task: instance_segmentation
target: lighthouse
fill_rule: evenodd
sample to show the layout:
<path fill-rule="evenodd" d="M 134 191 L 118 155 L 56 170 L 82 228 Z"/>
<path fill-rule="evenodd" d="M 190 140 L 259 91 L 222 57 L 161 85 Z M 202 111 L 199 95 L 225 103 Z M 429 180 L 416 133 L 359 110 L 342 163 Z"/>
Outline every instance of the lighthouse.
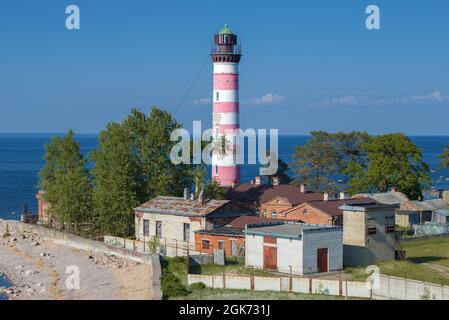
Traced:
<path fill-rule="evenodd" d="M 239 128 L 239 73 L 238 68 L 241 57 L 241 49 L 236 36 L 226 24 L 219 33 L 214 36 L 214 45 L 212 49 L 211 57 L 213 64 L 213 110 L 212 125 L 214 146 L 214 151 L 212 155 L 212 178 L 216 181 L 223 187 L 232 187 L 240 183 L 240 168 L 237 163 L 236 158 L 237 146 L 232 132 Z M 220 150 L 215 150 L 220 145 Z"/>

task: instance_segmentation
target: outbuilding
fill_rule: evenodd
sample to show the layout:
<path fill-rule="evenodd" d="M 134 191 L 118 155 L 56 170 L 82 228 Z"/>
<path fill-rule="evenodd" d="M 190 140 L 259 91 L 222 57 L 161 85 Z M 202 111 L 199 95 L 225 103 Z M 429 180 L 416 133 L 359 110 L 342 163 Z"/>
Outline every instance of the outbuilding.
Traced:
<path fill-rule="evenodd" d="M 245 261 L 246 265 L 259 269 L 269 270 L 299 275 L 324 272 L 335 271 L 342 269 L 343 263 L 343 230 L 341 226 L 316 225 L 292 222 L 280 222 L 276 224 L 270 224 L 248 225 L 245 230 Z"/>

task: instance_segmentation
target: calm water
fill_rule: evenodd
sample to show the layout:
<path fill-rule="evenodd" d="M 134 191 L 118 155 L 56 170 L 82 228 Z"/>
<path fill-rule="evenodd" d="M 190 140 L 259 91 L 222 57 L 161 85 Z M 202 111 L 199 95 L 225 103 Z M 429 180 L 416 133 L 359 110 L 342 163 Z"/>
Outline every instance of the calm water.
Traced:
<path fill-rule="evenodd" d="M 0 273 L 0 287 L 4 287 L 6 288 L 12 285 L 11 284 L 6 278 L 7 277 L 3 277 Z M 6 300 L 7 298 L 6 296 L 2 296 L 0 293 L 0 300 Z"/>
<path fill-rule="evenodd" d="M 43 164 L 44 144 L 50 142 L 51 134 L 0 134 L 0 217 L 11 219 L 18 219 L 23 206 L 26 203 L 31 212 L 36 212 L 37 206 L 35 195 L 37 193 L 38 173 Z M 438 155 L 443 151 L 444 147 L 449 141 L 449 137 L 412 137 L 413 141 L 424 151 L 424 158 L 433 171 L 431 175 L 436 188 L 449 188 L 449 169 L 440 170 Z M 289 163 L 291 155 L 296 145 L 304 144 L 307 140 L 308 136 L 281 136 L 279 140 L 279 157 Z M 82 153 L 86 154 L 95 148 L 97 143 L 97 135 L 80 135 L 76 137 L 80 142 Z M 242 167 L 242 181 L 246 182 L 258 175 L 258 165 L 247 165 Z"/>

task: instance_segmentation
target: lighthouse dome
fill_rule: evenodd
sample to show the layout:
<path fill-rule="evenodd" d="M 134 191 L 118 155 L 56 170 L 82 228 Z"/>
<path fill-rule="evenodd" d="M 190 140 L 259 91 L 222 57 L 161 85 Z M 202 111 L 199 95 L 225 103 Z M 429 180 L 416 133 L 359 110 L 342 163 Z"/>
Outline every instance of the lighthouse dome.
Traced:
<path fill-rule="evenodd" d="M 224 26 L 219 33 L 220 34 L 227 34 L 232 35 L 234 34 L 232 30 L 229 28 L 228 24 L 225 24 Z"/>

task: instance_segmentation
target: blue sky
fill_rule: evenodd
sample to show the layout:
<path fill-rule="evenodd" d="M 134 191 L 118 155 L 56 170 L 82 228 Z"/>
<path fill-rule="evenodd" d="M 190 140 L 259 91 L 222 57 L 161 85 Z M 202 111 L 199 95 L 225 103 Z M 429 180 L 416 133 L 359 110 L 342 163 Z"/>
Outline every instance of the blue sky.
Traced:
<path fill-rule="evenodd" d="M 108 122 L 122 119 L 133 106 L 146 111 L 154 104 L 173 113 L 208 56 L 213 35 L 227 22 L 240 37 L 244 52 L 240 70 L 241 124 L 243 128 L 278 128 L 281 134 L 304 134 L 317 129 L 332 131 L 366 130 L 374 134 L 399 131 L 412 135 L 449 135 L 449 2 L 445 0 L 383 1 L 318 0 L 302 1 L 204 1 L 161 1 L 51 0 L 45 1 L 1 0 L 0 5 L 0 132 L 61 132 L 71 128 L 80 133 L 97 133 Z M 212 65 L 209 61 L 175 117 L 189 127 L 193 120 L 201 120 L 208 126 L 211 120 Z M 365 28 L 365 8 L 370 4 L 379 5 L 381 12 L 381 30 L 371 32 Z M 65 7 L 70 4 L 77 4 L 81 11 L 81 30 L 69 31 L 65 29 Z"/>

